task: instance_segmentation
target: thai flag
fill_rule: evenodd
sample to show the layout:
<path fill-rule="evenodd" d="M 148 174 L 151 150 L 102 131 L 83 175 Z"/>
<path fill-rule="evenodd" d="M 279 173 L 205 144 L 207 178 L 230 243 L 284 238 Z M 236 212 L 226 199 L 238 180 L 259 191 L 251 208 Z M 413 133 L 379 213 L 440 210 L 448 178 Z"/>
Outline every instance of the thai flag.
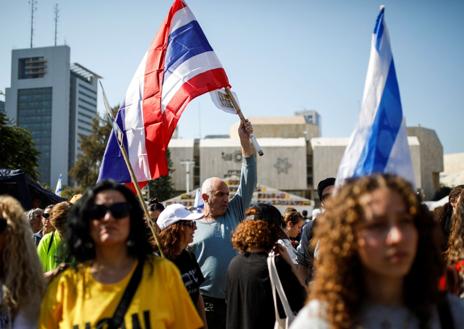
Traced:
<path fill-rule="evenodd" d="M 397 78 L 390 44 L 389 35 L 384 17 L 384 7 L 382 6 L 375 25 L 371 43 L 371 51 L 361 110 L 358 125 L 353 133 L 338 170 L 336 185 L 341 185 L 346 178 L 362 176 L 377 173 L 393 173 L 401 176 L 414 185 L 414 176 L 408 143 L 405 119 L 403 115 Z"/>
<path fill-rule="evenodd" d="M 182 113 L 189 102 L 196 97 L 210 91 L 230 86 L 225 72 L 195 17 L 185 3 L 181 0 L 175 0 L 159 32 L 138 67 L 130 83 L 124 99 L 115 119 L 116 123 L 123 133 L 123 141 L 136 177 L 139 182 L 151 180 L 168 174 L 166 151 L 171 137 Z M 108 142 L 102 162 L 98 180 L 110 178 L 120 182 L 126 183 L 131 181 L 128 170 L 119 149 L 114 129 Z"/>

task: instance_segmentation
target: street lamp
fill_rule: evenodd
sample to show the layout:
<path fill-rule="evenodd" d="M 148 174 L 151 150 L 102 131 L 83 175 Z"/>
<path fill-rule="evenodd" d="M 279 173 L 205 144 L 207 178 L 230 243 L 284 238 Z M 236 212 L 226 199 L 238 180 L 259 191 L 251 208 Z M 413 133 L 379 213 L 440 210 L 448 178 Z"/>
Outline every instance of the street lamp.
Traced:
<path fill-rule="evenodd" d="M 196 163 L 192 160 L 182 160 L 179 162 L 183 165 L 185 165 L 186 175 L 186 193 L 189 193 L 190 191 L 190 166 L 195 164 Z"/>

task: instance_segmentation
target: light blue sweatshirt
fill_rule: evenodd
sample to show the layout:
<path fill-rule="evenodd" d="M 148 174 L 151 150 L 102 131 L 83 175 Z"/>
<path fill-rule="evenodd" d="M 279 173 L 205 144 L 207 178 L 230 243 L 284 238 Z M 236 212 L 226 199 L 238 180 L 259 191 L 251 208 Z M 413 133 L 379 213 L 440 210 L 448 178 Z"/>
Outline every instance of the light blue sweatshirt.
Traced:
<path fill-rule="evenodd" d="M 249 206 L 256 186 L 257 178 L 257 167 L 255 154 L 242 162 L 241 174 L 239 187 L 236 193 L 229 203 L 226 213 L 222 216 L 211 222 L 197 221 L 197 229 L 195 233 L 192 248 L 203 273 L 205 280 L 201 286 L 201 294 L 211 297 L 225 299 L 225 289 L 226 275 L 229 263 L 236 253 L 231 244 L 231 236 L 237 225 L 243 220 L 245 211 Z"/>

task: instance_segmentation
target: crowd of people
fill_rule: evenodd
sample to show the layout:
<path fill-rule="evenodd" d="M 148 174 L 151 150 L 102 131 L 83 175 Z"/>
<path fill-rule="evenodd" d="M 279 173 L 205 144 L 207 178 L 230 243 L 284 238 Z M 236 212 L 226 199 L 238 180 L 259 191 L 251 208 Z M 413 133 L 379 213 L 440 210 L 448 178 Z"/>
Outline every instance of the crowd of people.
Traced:
<path fill-rule="evenodd" d="M 164 206 L 155 199 L 148 204 L 150 218 L 145 218 L 140 202 L 129 188 L 111 181 L 102 181 L 77 198 L 40 209 L 25 211 L 15 198 L 0 195 L 0 328 L 175 328 L 244 329 L 265 328 L 460 328 L 464 326 L 464 185 L 451 190 L 448 204 L 430 212 L 410 184 L 401 177 L 385 174 L 354 178 L 335 188 L 335 178 L 322 179 L 317 190 L 321 207 L 309 217 L 290 207 L 283 214 L 271 204 L 251 203 L 257 180 L 257 160 L 249 138 L 252 131 L 250 122 L 243 122 L 238 130 L 243 156 L 239 188 L 232 198 L 227 185 L 220 177 L 207 178 L 200 187 L 205 209 L 200 212 L 192 211 L 179 204 Z M 156 240 L 147 226 L 149 220 L 159 227 Z"/>

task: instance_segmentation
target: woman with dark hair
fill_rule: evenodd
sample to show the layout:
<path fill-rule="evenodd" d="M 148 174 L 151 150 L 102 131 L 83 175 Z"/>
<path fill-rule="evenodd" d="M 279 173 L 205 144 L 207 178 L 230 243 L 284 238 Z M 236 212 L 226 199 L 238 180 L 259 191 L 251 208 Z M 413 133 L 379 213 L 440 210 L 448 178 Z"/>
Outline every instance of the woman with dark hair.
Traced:
<path fill-rule="evenodd" d="M 451 218 L 451 227 L 446 250 L 444 251 L 445 260 L 448 266 L 447 277 L 447 289 L 463 298 L 464 298 L 464 190 L 461 190 L 461 194 L 457 197 L 453 206 L 454 211 Z"/>
<path fill-rule="evenodd" d="M 320 243 L 319 257 L 316 259 L 314 279 L 309 288 L 310 294 L 308 303 L 300 313 L 292 325 L 291 329 L 314 328 L 414 328 L 444 329 L 461 327 L 464 322 L 464 304 L 457 298 L 450 295 L 441 295 L 438 291 L 438 280 L 443 268 L 443 264 L 439 249 L 440 237 L 436 224 L 427 209 L 421 205 L 411 185 L 400 177 L 389 175 L 374 175 L 353 180 L 341 187 L 327 203 L 325 211 L 315 230 L 315 237 Z"/>
<path fill-rule="evenodd" d="M 433 210 L 433 214 L 436 221 L 438 221 L 442 229 L 445 238 L 442 245 L 444 252 L 448 247 L 448 240 L 452 229 L 453 223 L 452 218 L 456 211 L 458 202 L 459 196 L 464 189 L 464 185 L 458 185 L 451 190 L 448 196 L 449 202 L 440 207 L 438 207 Z"/>
<path fill-rule="evenodd" d="M 247 219 L 238 225 L 232 236 L 232 246 L 240 253 L 231 262 L 228 269 L 226 283 L 227 329 L 248 329 L 257 328 L 270 329 L 274 328 L 275 320 L 274 304 L 267 261 L 268 253 L 274 248 L 282 256 L 277 256 L 275 260 L 278 273 L 291 308 L 296 313 L 303 306 L 306 295 L 305 290 L 292 271 L 291 261 L 284 247 L 276 243 L 282 233 L 281 226 L 281 214 L 274 206 L 266 204 L 257 204 L 247 209 Z M 279 313 L 281 318 L 285 318 L 285 314 L 279 302 Z"/>
<path fill-rule="evenodd" d="M 156 223 L 158 218 L 160 214 L 165 208 L 162 203 L 159 202 L 157 198 L 153 198 L 155 199 L 151 199 L 148 205 L 149 214 L 152 221 Z"/>
<path fill-rule="evenodd" d="M 67 249 L 75 264 L 55 277 L 49 285 L 41 308 L 40 328 L 85 328 L 89 327 L 128 328 L 201 328 L 202 323 L 183 285 L 178 271 L 173 264 L 162 258 L 153 256 L 152 251 L 143 217 L 143 211 L 137 199 L 128 188 L 111 181 L 103 181 L 87 192 L 72 209 L 67 232 L 66 241 Z M 131 289 L 135 294 L 130 296 Z"/>
<path fill-rule="evenodd" d="M 0 328 L 25 329 L 30 329 L 37 328 L 37 324 L 39 315 L 40 303 L 44 289 L 44 282 L 41 268 L 33 239 L 31 239 L 32 231 L 24 213 L 23 209 L 17 200 L 9 196 L 0 196 Z"/>
<path fill-rule="evenodd" d="M 296 248 L 298 245 L 298 239 L 300 235 L 303 226 L 305 222 L 303 217 L 295 208 L 287 207 L 282 218 L 282 222 L 283 226 L 282 229 L 285 234 L 286 235 L 278 240 L 278 243 L 285 247 L 292 261 L 295 265 L 299 263 L 297 262 L 298 254 Z"/>

